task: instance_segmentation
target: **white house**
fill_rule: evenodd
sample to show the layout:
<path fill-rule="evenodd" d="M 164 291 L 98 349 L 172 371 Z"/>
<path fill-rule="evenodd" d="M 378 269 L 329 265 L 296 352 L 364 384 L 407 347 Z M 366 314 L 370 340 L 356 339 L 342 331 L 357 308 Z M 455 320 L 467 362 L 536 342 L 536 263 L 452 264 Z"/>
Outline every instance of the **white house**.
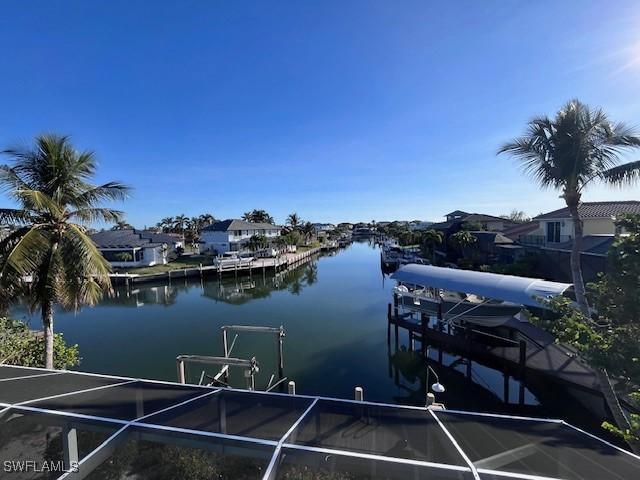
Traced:
<path fill-rule="evenodd" d="M 640 214 L 640 201 L 630 201 L 590 202 L 581 203 L 577 209 L 583 222 L 583 233 L 584 237 L 593 236 L 612 236 L 617 233 L 624 233 L 617 230 L 614 221 L 617 216 L 627 213 Z M 567 207 L 537 216 L 533 220 L 538 222 L 538 228 L 519 237 L 520 244 L 533 245 L 545 247 L 556 246 L 562 244 L 570 244 L 574 236 L 574 225 Z"/>
<path fill-rule="evenodd" d="M 241 251 L 246 248 L 246 245 L 251 237 L 255 235 L 263 235 L 269 240 L 273 240 L 280 236 L 281 229 L 274 225 L 266 223 L 252 223 L 236 219 L 229 219 L 222 221 L 217 221 L 203 229 L 200 236 L 201 251 L 221 254 L 230 251 Z"/>
<path fill-rule="evenodd" d="M 181 242 L 172 235 L 131 229 L 123 230 L 107 230 L 94 233 L 90 237 L 102 254 L 113 267 L 131 267 L 150 266 L 167 263 L 167 257 L 169 252 L 177 247 Z"/>

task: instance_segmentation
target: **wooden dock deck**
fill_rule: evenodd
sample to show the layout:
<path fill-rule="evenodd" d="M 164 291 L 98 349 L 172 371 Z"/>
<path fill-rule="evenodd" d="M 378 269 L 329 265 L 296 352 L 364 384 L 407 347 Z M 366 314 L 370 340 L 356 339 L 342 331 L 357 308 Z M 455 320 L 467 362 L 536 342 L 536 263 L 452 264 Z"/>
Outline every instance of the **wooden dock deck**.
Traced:
<path fill-rule="evenodd" d="M 395 329 L 395 341 L 397 345 L 399 328 L 406 330 L 409 336 L 409 348 L 413 350 L 415 341 L 420 342 L 420 348 L 424 354 L 429 346 L 437 347 L 467 359 L 467 376 L 471 378 L 471 360 L 481 362 L 490 367 L 522 380 L 535 378 L 541 382 L 552 382 L 561 386 L 586 394 L 606 411 L 605 402 L 601 389 L 598 374 L 569 348 L 553 341 L 553 337 L 529 324 L 516 321 L 511 322 L 507 327 L 514 330 L 514 339 L 495 335 L 470 325 L 466 327 L 452 327 L 423 313 L 402 314 L 389 303 L 387 341 L 391 344 L 391 327 Z M 524 402 L 524 386 L 520 391 L 520 402 Z"/>
<path fill-rule="evenodd" d="M 278 272 L 286 269 L 293 268 L 307 262 L 313 257 L 321 252 L 321 247 L 317 247 L 298 253 L 289 253 L 273 258 L 258 258 L 249 264 L 241 265 L 233 265 L 224 267 L 212 265 L 202 265 L 198 267 L 194 267 L 182 269 L 170 270 L 165 272 L 149 274 L 131 274 L 127 273 L 110 275 L 113 284 L 127 285 L 166 280 L 190 278 L 192 277 L 231 276 L 250 275 L 256 273 L 265 273 L 268 271 L 273 271 Z"/>

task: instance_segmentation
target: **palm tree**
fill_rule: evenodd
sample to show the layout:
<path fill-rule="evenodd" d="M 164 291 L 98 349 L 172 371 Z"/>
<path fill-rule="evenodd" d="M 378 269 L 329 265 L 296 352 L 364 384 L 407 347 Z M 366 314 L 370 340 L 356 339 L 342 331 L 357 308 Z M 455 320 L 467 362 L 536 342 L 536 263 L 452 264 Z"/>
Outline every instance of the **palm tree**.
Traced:
<path fill-rule="evenodd" d="M 247 243 L 249 250 L 254 252 L 266 248 L 268 245 L 268 241 L 265 235 L 255 234 L 250 237 Z"/>
<path fill-rule="evenodd" d="M 174 218 L 174 228 L 179 231 L 181 231 L 183 244 L 184 244 L 185 240 L 185 231 L 188 222 L 190 218 L 183 214 L 180 214 Z"/>
<path fill-rule="evenodd" d="M 175 221 L 173 217 L 164 217 L 159 223 L 159 224 L 164 232 L 170 232 L 173 228 L 175 224 Z"/>
<path fill-rule="evenodd" d="M 260 210 L 254 209 L 254 210 L 244 213 L 243 217 L 242 217 L 245 221 L 253 223 L 264 223 L 273 224 L 274 220 L 272 216 L 268 214 L 265 210 Z"/>
<path fill-rule="evenodd" d="M 300 225 L 301 221 L 300 218 L 297 213 L 294 212 L 288 216 L 286 222 L 293 230 L 297 229 Z"/>
<path fill-rule="evenodd" d="M 450 243 L 457 249 L 462 253 L 465 249 L 473 245 L 477 242 L 477 238 L 468 230 L 461 230 L 454 234 L 450 236 Z"/>
<path fill-rule="evenodd" d="M 101 297 L 103 292 L 112 290 L 109 276 L 110 266 L 86 233 L 85 224 L 102 221 L 112 223 L 122 220 L 122 212 L 99 207 L 100 201 L 125 199 L 129 188 L 115 181 L 96 186 L 89 182 L 96 172 L 96 162 L 92 151 L 76 152 L 67 136 L 43 135 L 37 137 L 33 146 L 8 149 L 2 152 L 12 158 L 12 166 L 0 165 L 0 184 L 20 207 L 13 209 L 0 209 L 0 219 L 17 224 L 18 228 L 0 243 L 0 299 L 6 306 L 20 293 L 25 293 L 31 310 L 40 309 L 44 329 L 45 349 L 45 368 L 53 368 L 53 305 L 76 310 L 83 304 L 94 305 Z"/>
<path fill-rule="evenodd" d="M 306 242 L 310 241 L 313 237 L 315 233 L 315 228 L 313 224 L 309 222 L 305 222 L 300 228 L 301 232 L 302 233 L 304 237 Z"/>
<path fill-rule="evenodd" d="M 122 230 L 126 230 L 133 229 L 133 226 L 125 221 L 126 220 L 121 220 L 116 223 L 111 229 L 111 230 L 115 231 Z"/>
<path fill-rule="evenodd" d="M 431 254 L 432 258 L 432 263 L 435 263 L 435 251 L 436 247 L 442 244 L 443 237 L 442 233 L 436 230 L 432 229 L 422 232 L 421 239 L 422 243 L 427 249 Z"/>
<path fill-rule="evenodd" d="M 601 109 L 593 109 L 577 100 L 571 100 L 551 119 L 546 116 L 535 118 L 529 122 L 526 134 L 503 145 L 498 152 L 510 155 L 518 160 L 526 173 L 544 188 L 553 188 L 561 192 L 572 219 L 574 234 L 570 263 L 577 303 L 583 314 L 589 315 L 589 306 L 586 298 L 580 258 L 582 247 L 583 225 L 579 212 L 582 194 L 587 186 L 597 181 L 616 186 L 635 183 L 640 177 L 640 160 L 621 164 L 620 156 L 623 152 L 640 147 L 640 138 L 636 132 L 622 123 L 612 123 Z"/>

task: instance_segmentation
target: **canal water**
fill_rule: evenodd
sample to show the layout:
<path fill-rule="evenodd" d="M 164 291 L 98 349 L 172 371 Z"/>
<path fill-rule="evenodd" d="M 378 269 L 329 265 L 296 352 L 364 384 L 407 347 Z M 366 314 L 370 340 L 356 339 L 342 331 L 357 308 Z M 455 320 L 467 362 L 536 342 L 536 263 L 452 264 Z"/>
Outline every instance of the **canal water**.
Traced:
<path fill-rule="evenodd" d="M 170 283 L 143 285 L 117 289 L 116 295 L 78 313 L 57 312 L 55 326 L 68 342 L 79 344 L 82 362 L 78 369 L 91 372 L 177 381 L 175 357 L 180 354 L 223 355 L 220 326 L 226 325 L 246 325 L 285 326 L 284 355 L 285 376 L 296 381 L 298 393 L 348 398 L 353 398 L 354 387 L 362 386 L 366 400 L 418 405 L 425 405 L 425 362 L 420 355 L 409 351 L 406 336 L 401 335 L 398 351 L 387 345 L 387 304 L 391 301 L 394 282 L 381 272 L 379 247 L 367 241 L 354 243 L 345 249 L 318 258 L 293 270 L 276 275 L 259 272 L 242 278 L 174 280 Z M 430 361 L 446 391 L 436 397 L 450 408 L 502 413 L 564 418 L 592 431 L 598 430 L 599 421 L 564 391 L 547 386 L 540 391 L 526 384 L 525 405 L 518 404 L 519 381 L 511 379 L 509 386 L 509 401 L 505 403 L 502 373 L 473 362 L 471 379 L 465 378 L 466 366 L 459 357 L 444 353 L 442 365 Z M 235 340 L 232 355 L 239 358 L 257 357 L 260 367 L 256 387 L 264 389 L 276 369 L 276 344 L 273 335 L 242 333 Z M 244 386 L 242 371 L 232 370 L 230 380 L 233 386 Z M 197 383 L 202 367 L 188 369 L 188 379 Z M 34 316 L 32 326 L 39 329 L 39 319 Z M 437 359 L 437 351 L 430 349 L 430 358 Z M 428 383 L 436 382 L 432 373 Z"/>

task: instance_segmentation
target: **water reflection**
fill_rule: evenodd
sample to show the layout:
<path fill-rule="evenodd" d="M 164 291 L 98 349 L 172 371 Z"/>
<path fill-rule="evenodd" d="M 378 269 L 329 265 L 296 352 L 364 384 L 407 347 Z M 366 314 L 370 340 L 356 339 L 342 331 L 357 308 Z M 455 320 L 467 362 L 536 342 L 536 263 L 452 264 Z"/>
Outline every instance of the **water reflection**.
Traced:
<path fill-rule="evenodd" d="M 217 302 L 222 302 L 234 305 L 242 305 L 253 300 L 268 298 L 274 291 L 287 291 L 294 295 L 300 295 L 303 289 L 316 283 L 318 278 L 317 259 L 296 268 L 273 274 L 257 274 L 235 278 L 209 279 L 193 279 L 173 280 L 168 284 L 160 283 L 136 284 L 129 286 L 121 286 L 116 289 L 113 296 L 104 298 L 100 305 L 104 306 L 133 307 L 138 308 L 150 305 L 161 305 L 169 307 L 176 304 L 180 295 L 199 287 L 203 296 Z"/>

